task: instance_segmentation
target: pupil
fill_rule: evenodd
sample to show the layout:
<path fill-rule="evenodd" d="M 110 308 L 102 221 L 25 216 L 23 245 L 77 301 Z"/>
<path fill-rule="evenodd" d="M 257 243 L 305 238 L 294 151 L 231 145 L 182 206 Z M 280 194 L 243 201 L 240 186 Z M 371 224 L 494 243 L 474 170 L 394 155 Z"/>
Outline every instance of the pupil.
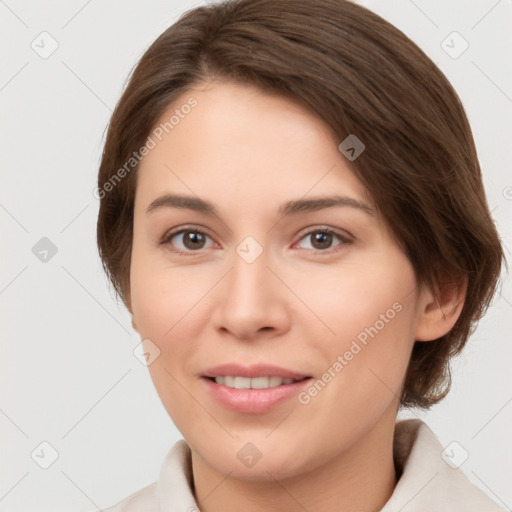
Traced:
<path fill-rule="evenodd" d="M 204 244 L 204 239 L 202 235 L 202 234 L 194 232 L 188 232 L 186 236 L 185 237 L 185 244 L 187 248 L 191 248 L 193 249 L 198 247 L 197 241 L 198 242 L 200 247 L 202 241 Z"/>
<path fill-rule="evenodd" d="M 332 235 L 328 233 L 316 233 L 314 236 L 315 243 L 319 242 L 320 247 L 316 247 L 319 248 L 327 248 L 329 247 L 331 242 L 332 242 Z"/>

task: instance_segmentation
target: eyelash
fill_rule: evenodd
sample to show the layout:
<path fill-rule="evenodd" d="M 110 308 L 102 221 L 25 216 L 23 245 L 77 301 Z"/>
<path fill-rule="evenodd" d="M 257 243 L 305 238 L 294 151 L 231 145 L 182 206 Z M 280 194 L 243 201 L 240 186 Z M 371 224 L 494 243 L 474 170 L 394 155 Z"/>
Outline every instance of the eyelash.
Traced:
<path fill-rule="evenodd" d="M 316 249 L 304 249 L 304 250 L 313 252 L 317 254 L 322 254 L 331 255 L 343 249 L 347 245 L 351 244 L 352 240 L 338 232 L 330 228 L 324 227 L 317 227 L 305 233 L 299 240 L 300 241 L 315 233 L 329 234 L 338 238 L 341 242 L 338 246 L 324 250 Z M 187 232 L 198 233 L 211 239 L 211 237 L 204 231 L 196 226 L 188 226 L 166 233 L 159 244 L 169 246 L 170 250 L 181 255 L 188 256 L 194 256 L 200 253 L 201 249 L 195 251 L 189 250 L 185 251 L 180 249 L 175 249 L 171 248 L 170 241 L 177 235 Z"/>

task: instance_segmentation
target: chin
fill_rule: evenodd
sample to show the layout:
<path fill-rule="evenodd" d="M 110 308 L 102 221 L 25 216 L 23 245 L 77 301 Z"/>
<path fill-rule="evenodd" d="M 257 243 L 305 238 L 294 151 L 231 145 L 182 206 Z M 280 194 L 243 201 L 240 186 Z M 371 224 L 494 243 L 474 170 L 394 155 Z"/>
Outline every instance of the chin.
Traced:
<path fill-rule="evenodd" d="M 303 446 L 283 446 L 282 440 L 264 439 L 268 432 L 257 435 L 237 437 L 223 443 L 216 439 L 210 439 L 208 443 L 202 446 L 204 439 L 198 444 L 192 445 L 188 439 L 189 446 L 194 446 L 194 450 L 211 468 L 223 474 L 230 474 L 230 478 L 247 481 L 273 481 L 286 479 L 310 470 L 312 461 L 308 459 Z M 253 441 L 249 441 L 252 437 Z"/>

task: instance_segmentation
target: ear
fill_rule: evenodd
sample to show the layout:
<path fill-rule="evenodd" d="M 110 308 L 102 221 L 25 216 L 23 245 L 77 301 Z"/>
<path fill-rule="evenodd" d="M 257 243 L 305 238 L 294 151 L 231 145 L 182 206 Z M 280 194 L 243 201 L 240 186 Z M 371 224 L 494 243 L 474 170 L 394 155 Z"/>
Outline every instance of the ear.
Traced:
<path fill-rule="evenodd" d="M 465 300 L 467 288 L 467 276 L 456 281 L 452 279 L 446 279 L 437 283 L 436 290 L 432 291 L 429 287 L 425 286 L 421 297 L 420 297 L 418 322 L 416 327 L 415 340 L 420 341 L 429 341 L 437 339 L 443 336 L 449 332 L 455 324 L 461 313 Z"/>

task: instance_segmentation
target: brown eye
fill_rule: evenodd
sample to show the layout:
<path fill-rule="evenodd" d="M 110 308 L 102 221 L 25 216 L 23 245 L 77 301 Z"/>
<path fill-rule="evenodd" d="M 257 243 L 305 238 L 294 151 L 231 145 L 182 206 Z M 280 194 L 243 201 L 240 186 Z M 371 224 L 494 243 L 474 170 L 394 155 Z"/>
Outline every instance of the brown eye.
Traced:
<path fill-rule="evenodd" d="M 301 241 L 309 241 L 311 247 L 303 246 L 301 248 L 315 250 L 321 252 L 327 252 L 330 250 L 337 250 L 350 243 L 350 240 L 331 230 L 323 228 L 324 229 L 317 229 L 309 232 L 301 238 Z"/>
<path fill-rule="evenodd" d="M 203 232 L 195 229 L 183 229 L 179 231 L 170 234 L 164 239 L 164 244 L 173 246 L 177 251 L 184 252 L 194 252 L 206 248 L 206 242 L 210 237 Z"/>
<path fill-rule="evenodd" d="M 309 235 L 311 237 L 311 241 L 314 248 L 319 249 L 326 249 L 330 248 L 333 239 L 333 235 L 329 233 L 318 232 L 313 234 Z"/>
<path fill-rule="evenodd" d="M 185 247 L 192 250 L 197 249 L 203 248 L 205 241 L 205 235 L 201 233 L 197 232 L 189 231 L 184 232 L 183 242 Z"/>

